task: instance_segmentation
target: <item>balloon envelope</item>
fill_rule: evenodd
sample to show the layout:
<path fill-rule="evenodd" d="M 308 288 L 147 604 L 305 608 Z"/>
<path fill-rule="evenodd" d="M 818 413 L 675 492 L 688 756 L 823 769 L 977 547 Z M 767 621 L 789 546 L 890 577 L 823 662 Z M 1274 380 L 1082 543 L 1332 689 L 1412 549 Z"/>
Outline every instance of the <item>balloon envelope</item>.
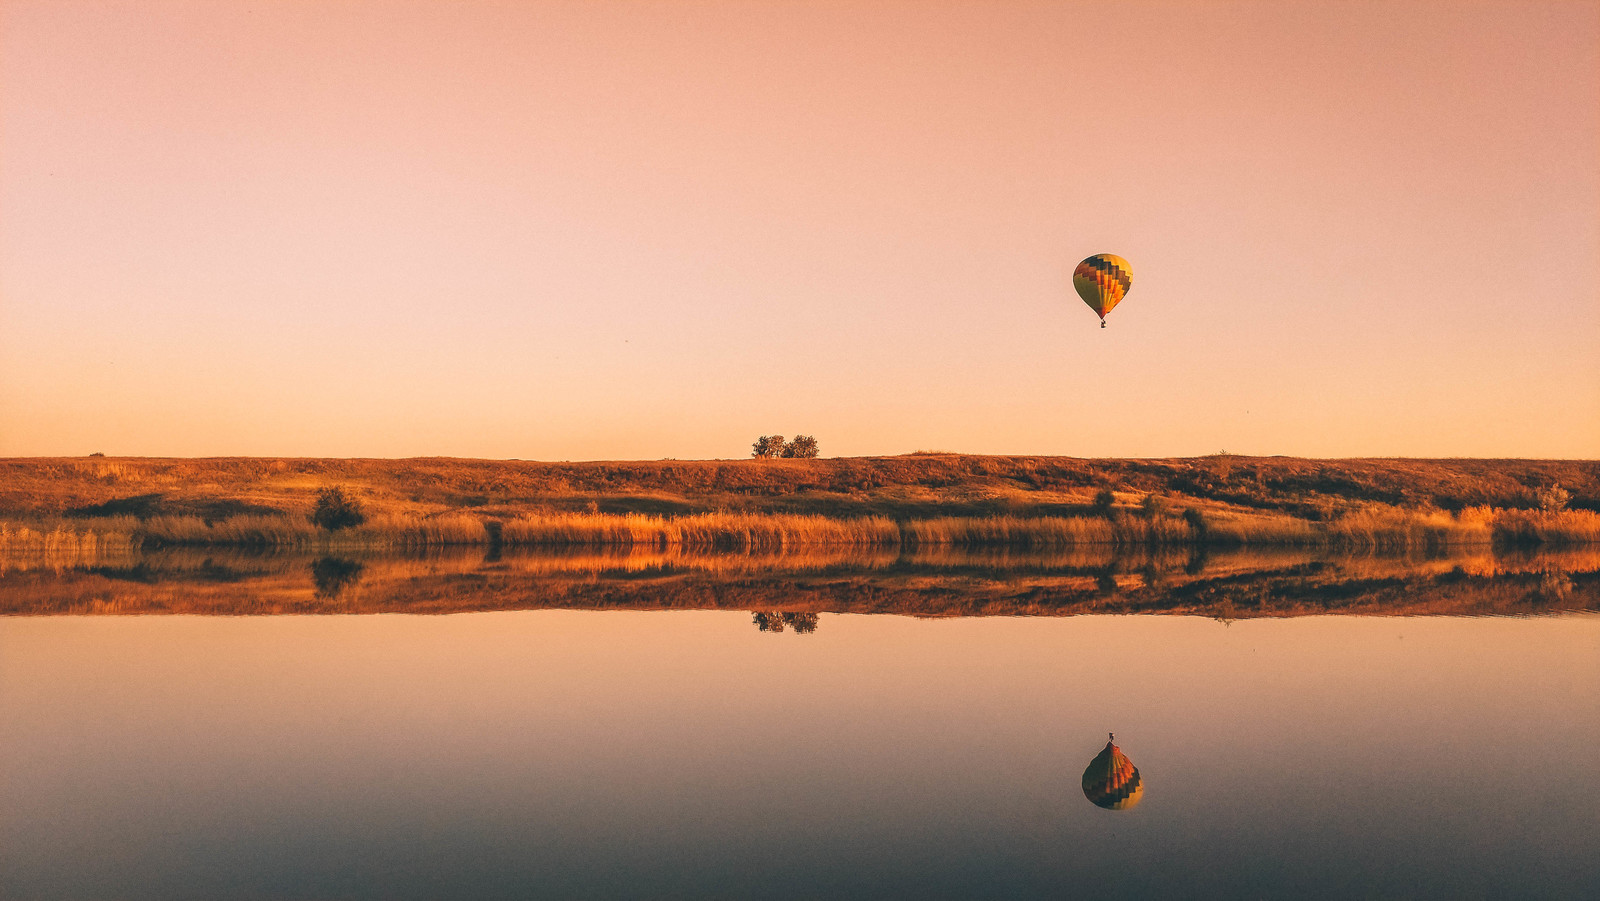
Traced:
<path fill-rule="evenodd" d="M 1082 785 L 1085 796 L 1094 804 L 1105 809 L 1120 810 L 1132 808 L 1142 800 L 1143 786 L 1138 770 L 1113 742 L 1108 742 L 1106 746 L 1091 762 L 1083 774 Z"/>
<path fill-rule="evenodd" d="M 1125 296 L 1131 285 L 1131 270 L 1126 260 L 1115 255 L 1102 253 L 1093 255 L 1080 262 L 1074 271 L 1073 278 L 1074 287 L 1086 303 L 1102 320 Z"/>

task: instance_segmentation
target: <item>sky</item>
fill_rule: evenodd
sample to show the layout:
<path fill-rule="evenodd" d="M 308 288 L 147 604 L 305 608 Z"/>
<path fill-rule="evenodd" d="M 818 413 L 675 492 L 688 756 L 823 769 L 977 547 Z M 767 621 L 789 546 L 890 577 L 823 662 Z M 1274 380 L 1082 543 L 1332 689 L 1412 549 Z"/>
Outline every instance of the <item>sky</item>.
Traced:
<path fill-rule="evenodd" d="M 1600 457 L 1600 3 L 533 2 L 0 2 L 0 455 L 468 456 L 558 460 L 744 457 L 757 435 L 814 434 L 825 457 L 937 450 L 1089 456 L 1178 456 L 1221 452 L 1315 456 Z M 1099 251 L 1129 260 L 1133 287 L 1104 330 L 1070 285 L 1073 265 Z"/>

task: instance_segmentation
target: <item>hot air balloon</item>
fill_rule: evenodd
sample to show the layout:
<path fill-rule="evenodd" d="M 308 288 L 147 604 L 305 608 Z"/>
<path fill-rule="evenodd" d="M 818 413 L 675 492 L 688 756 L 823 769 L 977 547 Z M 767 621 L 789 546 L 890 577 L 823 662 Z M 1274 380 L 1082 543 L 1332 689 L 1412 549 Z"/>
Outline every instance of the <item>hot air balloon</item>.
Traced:
<path fill-rule="evenodd" d="M 1106 747 L 1093 759 L 1084 772 L 1082 779 L 1083 792 L 1089 801 L 1102 808 L 1113 810 L 1124 810 L 1136 806 L 1142 798 L 1143 784 L 1138 770 L 1114 743 L 1114 734 L 1110 734 Z"/>
<path fill-rule="evenodd" d="M 1073 285 L 1085 302 L 1101 318 L 1101 328 L 1105 327 L 1105 317 L 1125 296 L 1131 285 L 1131 270 L 1127 261 L 1115 255 L 1102 253 L 1088 257 L 1078 264 L 1073 273 Z"/>

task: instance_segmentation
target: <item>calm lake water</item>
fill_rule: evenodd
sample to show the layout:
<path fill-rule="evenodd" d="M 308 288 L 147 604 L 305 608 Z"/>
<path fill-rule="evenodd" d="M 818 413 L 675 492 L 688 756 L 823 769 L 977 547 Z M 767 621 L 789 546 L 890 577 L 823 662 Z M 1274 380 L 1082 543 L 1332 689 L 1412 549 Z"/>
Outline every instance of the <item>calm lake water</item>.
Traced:
<path fill-rule="evenodd" d="M 1351 563 L 1342 581 L 1303 561 L 1177 564 L 1171 573 L 1066 560 L 979 575 L 890 566 L 873 578 L 835 567 L 755 582 L 676 569 L 572 574 L 559 590 L 485 577 L 503 562 L 384 565 L 280 559 L 240 577 L 244 563 L 17 567 L 0 575 L 0 667 L 0 895 L 9 898 L 869 897 L 1596 898 L 1600 893 L 1600 631 L 1589 563 Z M 498 600 L 537 595 L 544 609 L 260 615 L 93 615 L 236 604 L 345 604 L 355 609 L 475 603 L 474 591 Z M 1139 770 L 1145 793 L 1132 809 L 1104 810 L 1087 801 L 1080 779 L 1110 733 Z M 1289 604 L 1368 605 L 1388 591 L 1412 592 L 1414 606 L 1538 608 L 1524 616 L 1273 615 Z M 999 592 L 1035 615 L 936 617 L 842 612 L 885 602 L 892 587 L 952 607 Z M 1172 616 L 1096 612 L 1187 593 Z M 566 569 L 526 563 L 540 585 Z M 1057 596 L 1066 615 L 1037 615 Z M 578 609 L 589 591 L 606 609 Z M 752 609 L 721 609 L 749 595 Z"/>

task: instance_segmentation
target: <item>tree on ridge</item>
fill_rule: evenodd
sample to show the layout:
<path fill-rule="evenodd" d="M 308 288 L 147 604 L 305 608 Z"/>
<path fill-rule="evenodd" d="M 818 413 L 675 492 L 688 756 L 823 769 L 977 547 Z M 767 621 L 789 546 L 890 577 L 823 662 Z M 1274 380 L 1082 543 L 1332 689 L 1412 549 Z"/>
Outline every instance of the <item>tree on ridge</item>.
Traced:
<path fill-rule="evenodd" d="M 818 442 L 813 436 L 805 435 L 798 435 L 783 448 L 782 456 L 788 458 L 816 458 L 819 454 Z"/>
<path fill-rule="evenodd" d="M 773 435 L 769 436 L 763 435 L 752 445 L 752 457 L 760 459 L 770 459 L 782 456 L 785 445 L 785 438 L 780 435 Z"/>

